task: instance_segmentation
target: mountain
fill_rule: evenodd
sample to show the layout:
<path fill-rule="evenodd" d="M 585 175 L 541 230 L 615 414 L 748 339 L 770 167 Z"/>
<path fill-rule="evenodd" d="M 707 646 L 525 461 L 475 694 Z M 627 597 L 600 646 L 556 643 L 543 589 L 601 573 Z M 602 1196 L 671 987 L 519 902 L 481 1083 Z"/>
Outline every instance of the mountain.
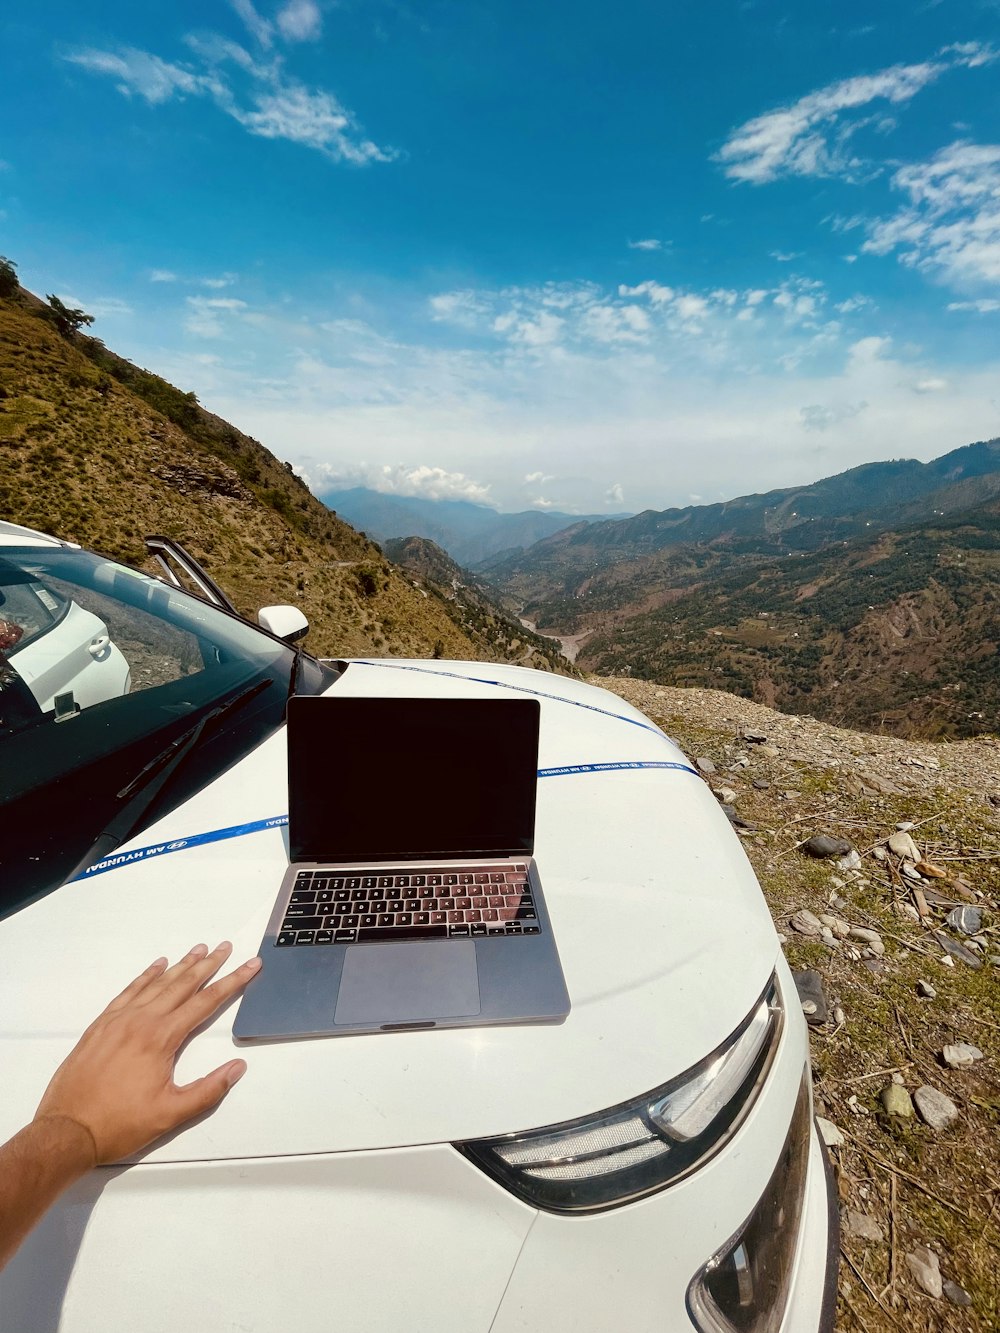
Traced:
<path fill-rule="evenodd" d="M 1000 494 L 1000 439 L 967 445 L 926 464 L 910 459 L 866 464 L 809 485 L 744 496 L 723 503 L 645 512 L 626 519 L 598 521 L 561 530 L 522 553 L 507 554 L 481 564 L 483 574 L 521 600 L 530 601 L 559 592 L 569 594 L 595 571 L 634 561 L 682 545 L 726 546 L 733 554 L 760 556 L 815 550 L 832 542 L 892 528 L 971 505 Z"/>
<path fill-rule="evenodd" d="M 309 649 L 321 655 L 397 654 L 506 660 L 503 640 L 465 633 L 441 600 L 422 596 L 409 577 L 385 559 L 378 548 L 332 514 L 285 465 L 259 443 L 201 407 L 195 397 L 110 352 L 99 340 L 56 328 L 49 307 L 21 287 L 0 298 L 0 516 L 47 531 L 130 563 L 144 564 L 143 535 L 155 531 L 181 540 L 251 619 L 261 604 L 288 601 L 299 605 L 310 619 Z"/>
<path fill-rule="evenodd" d="M 435 543 L 425 538 L 414 537 L 388 539 L 383 546 L 385 555 L 411 575 L 415 586 L 425 595 L 439 598 L 459 628 L 477 642 L 480 638 L 503 646 L 505 659 L 521 665 L 568 674 L 574 671 L 554 640 L 536 634 L 523 625 L 502 607 L 494 591 L 456 563 Z"/>
<path fill-rule="evenodd" d="M 506 514 L 467 501 L 435 500 L 386 494 L 359 487 L 350 489 L 323 492 L 322 498 L 329 507 L 354 526 L 383 544 L 388 539 L 416 535 L 430 539 L 463 566 L 472 566 L 501 552 L 515 552 L 571 525 L 596 521 L 606 516 L 588 518 L 549 511 L 528 511 Z"/>
<path fill-rule="evenodd" d="M 513 557 L 487 566 L 510 605 L 517 605 L 544 633 L 585 636 L 576 661 L 584 670 L 732 691 L 786 711 L 912 737 L 964 736 L 1000 730 L 1000 441 L 959 448 L 928 464 L 910 461 L 865 465 L 810 487 L 743 498 L 721 505 L 638 515 L 634 519 L 566 530 Z"/>

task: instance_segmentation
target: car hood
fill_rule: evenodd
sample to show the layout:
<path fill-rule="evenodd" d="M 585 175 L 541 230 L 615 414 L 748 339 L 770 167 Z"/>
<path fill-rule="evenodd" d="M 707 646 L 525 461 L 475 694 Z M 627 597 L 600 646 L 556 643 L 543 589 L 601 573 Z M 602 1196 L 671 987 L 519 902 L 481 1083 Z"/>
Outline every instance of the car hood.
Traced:
<path fill-rule="evenodd" d="M 476 1138 L 563 1121 L 626 1101 L 681 1073 L 722 1042 L 748 1013 L 774 967 L 778 949 L 774 928 L 748 860 L 713 795 L 675 745 L 645 717 L 615 696 L 574 680 L 495 664 L 380 660 L 354 662 L 330 690 L 339 694 L 484 697 L 526 692 L 542 700 L 535 853 L 573 1007 L 563 1025 L 487 1027 L 278 1042 L 238 1048 L 249 1064 L 245 1078 L 215 1112 L 153 1146 L 141 1159 L 166 1162 L 350 1151 Z M 285 734 L 281 730 L 201 792 L 121 848 L 112 862 L 0 923 L 0 1064 L 5 1072 L 0 1142 L 30 1117 L 51 1074 L 87 1024 L 125 983 L 161 953 L 176 958 L 197 941 L 233 940 L 235 963 L 257 951 L 287 862 L 287 779 Z M 189 1042 L 178 1063 L 178 1082 L 196 1077 L 237 1054 L 232 1035 L 235 1002 Z"/>

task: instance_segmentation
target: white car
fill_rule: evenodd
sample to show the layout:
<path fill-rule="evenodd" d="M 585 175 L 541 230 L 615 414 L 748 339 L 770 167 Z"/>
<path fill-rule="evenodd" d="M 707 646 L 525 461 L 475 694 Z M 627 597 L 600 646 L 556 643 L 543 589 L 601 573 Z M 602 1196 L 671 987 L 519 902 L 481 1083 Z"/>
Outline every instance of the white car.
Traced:
<path fill-rule="evenodd" d="M 836 1196 L 813 1119 L 806 1024 L 761 891 L 723 812 L 683 755 L 646 717 L 614 696 L 578 681 L 491 663 L 384 660 L 321 663 L 227 611 L 113 562 L 9 525 L 0 527 L 0 562 L 66 595 L 109 625 L 132 674 L 131 689 L 61 718 L 48 709 L 0 730 L 0 1070 L 0 1142 L 29 1120 L 50 1075 L 92 1017 L 153 957 L 231 938 L 236 961 L 257 951 L 287 864 L 285 705 L 289 693 L 480 697 L 530 693 L 542 702 L 535 852 L 573 1008 L 564 1024 L 411 1031 L 243 1046 L 247 1075 L 217 1110 L 120 1166 L 92 1171 L 46 1217 L 0 1276 L 0 1324 L 6 1333 L 208 1333 L 228 1328 L 252 1332 L 603 1333 L 816 1333 L 833 1329 L 838 1239 Z M 233 1055 L 233 1005 L 193 1038 L 179 1058 L 178 1082 L 194 1078 Z M 291 609 L 271 608 L 265 620 L 301 632 Z"/>

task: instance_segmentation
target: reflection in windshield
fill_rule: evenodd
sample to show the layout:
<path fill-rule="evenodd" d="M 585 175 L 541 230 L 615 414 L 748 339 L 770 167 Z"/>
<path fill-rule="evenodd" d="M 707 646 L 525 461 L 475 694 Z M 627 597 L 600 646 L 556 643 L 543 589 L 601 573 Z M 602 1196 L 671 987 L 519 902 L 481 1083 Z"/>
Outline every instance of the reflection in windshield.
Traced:
<path fill-rule="evenodd" d="M 235 762 L 280 725 L 295 653 L 288 647 L 244 622 L 158 580 L 76 549 L 35 547 L 0 550 L 0 864 L 0 914 L 59 884 L 121 812 L 120 792 L 152 761 L 186 733 L 198 739 L 175 778 L 141 811 L 139 830 Z M 333 675 L 309 658 L 300 692 L 323 689 Z M 246 692 L 246 706 L 220 714 L 218 706 Z M 216 709 L 211 727 L 192 730 Z"/>

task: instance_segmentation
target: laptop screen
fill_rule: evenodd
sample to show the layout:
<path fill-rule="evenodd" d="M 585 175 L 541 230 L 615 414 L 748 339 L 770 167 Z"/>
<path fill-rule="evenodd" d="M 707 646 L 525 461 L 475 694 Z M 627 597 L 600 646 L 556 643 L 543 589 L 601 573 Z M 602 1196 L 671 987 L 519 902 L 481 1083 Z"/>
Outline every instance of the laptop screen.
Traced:
<path fill-rule="evenodd" d="M 533 847 L 540 706 L 535 699 L 401 699 L 337 697 L 293 697 L 288 705 L 289 831 L 292 861 L 379 861 L 530 854 Z"/>

